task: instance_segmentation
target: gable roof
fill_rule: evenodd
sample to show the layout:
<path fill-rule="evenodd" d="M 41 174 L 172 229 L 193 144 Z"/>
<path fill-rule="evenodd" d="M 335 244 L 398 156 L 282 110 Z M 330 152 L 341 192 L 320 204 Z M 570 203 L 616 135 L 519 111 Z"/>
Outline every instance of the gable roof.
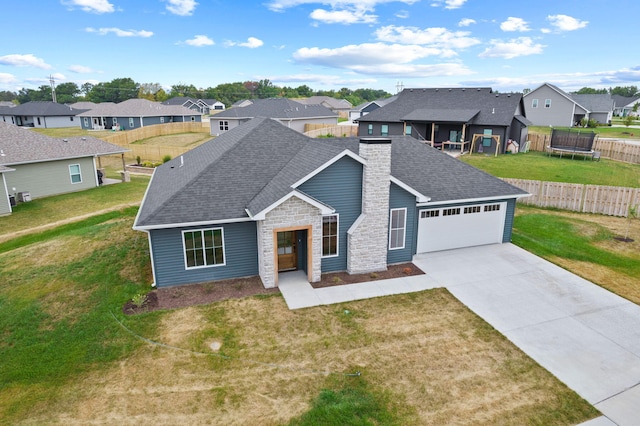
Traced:
<path fill-rule="evenodd" d="M 353 110 L 360 111 L 373 104 L 378 105 L 378 107 L 381 107 L 386 105 L 396 100 L 398 95 L 394 95 L 390 97 L 377 99 L 373 101 L 370 101 L 364 102 L 353 108 Z"/>
<path fill-rule="evenodd" d="M 155 170 L 134 225 L 135 229 L 146 229 L 259 219 L 267 211 L 279 202 L 297 194 L 308 196 L 298 190 L 298 186 L 321 170 L 339 159 L 347 156 L 358 162 L 366 163 L 359 155 L 359 138 L 312 139 L 271 119 L 256 118 L 162 165 Z M 424 194 L 434 202 L 520 196 L 525 192 L 408 136 L 392 137 L 391 178 L 414 190 L 413 194 Z"/>
<path fill-rule="evenodd" d="M 56 160 L 117 154 L 123 153 L 129 150 L 90 136 L 85 137 L 55 138 L 43 135 L 31 129 L 0 122 L 0 165 L 13 165 L 42 162 Z"/>
<path fill-rule="evenodd" d="M 296 99 L 296 101 L 305 105 L 323 105 L 333 110 L 347 110 L 352 108 L 352 104 L 348 101 L 344 99 L 339 99 L 328 96 L 313 96 L 306 98 L 300 98 Z"/>
<path fill-rule="evenodd" d="M 473 111 L 477 111 L 470 121 L 474 124 L 485 125 L 510 126 L 522 97 L 521 93 L 508 93 L 504 94 L 494 93 L 491 88 L 422 88 L 420 89 L 405 89 L 399 93 L 397 99 L 384 106 L 373 111 L 357 120 L 361 122 L 400 122 L 414 120 L 429 121 L 434 118 L 440 118 L 447 121 L 455 121 L 451 117 L 459 118 L 458 122 L 468 122 Z M 420 113 L 429 114 L 421 117 Z"/>
<path fill-rule="evenodd" d="M 615 107 L 619 108 L 626 107 L 633 107 L 634 104 L 640 100 L 640 96 L 627 97 L 618 95 L 612 95 L 614 102 Z"/>
<path fill-rule="evenodd" d="M 328 117 L 337 117 L 337 114 L 324 106 L 320 105 L 305 105 L 287 98 L 268 98 L 266 99 L 254 99 L 248 106 L 237 106 L 220 112 L 216 114 L 216 119 L 221 118 L 235 118 L 246 119 L 258 117 L 264 117 L 278 119 L 298 119 Z"/>
<path fill-rule="evenodd" d="M 85 111 L 81 109 L 76 109 L 69 106 L 49 101 L 31 101 L 24 104 L 19 105 L 12 108 L 10 114 L 17 116 L 74 116 Z"/>
<path fill-rule="evenodd" d="M 613 111 L 614 107 L 614 102 L 610 94 L 574 94 L 572 93 L 568 95 L 572 100 L 590 112 L 609 112 Z"/>
<path fill-rule="evenodd" d="M 78 116 L 83 117 L 103 116 L 104 117 L 132 117 L 167 116 L 189 116 L 198 114 L 199 113 L 181 105 L 164 105 L 158 102 L 154 102 L 146 99 L 130 99 L 119 103 L 114 103 L 108 102 L 96 104 L 95 107 L 85 112 L 78 114 Z"/>

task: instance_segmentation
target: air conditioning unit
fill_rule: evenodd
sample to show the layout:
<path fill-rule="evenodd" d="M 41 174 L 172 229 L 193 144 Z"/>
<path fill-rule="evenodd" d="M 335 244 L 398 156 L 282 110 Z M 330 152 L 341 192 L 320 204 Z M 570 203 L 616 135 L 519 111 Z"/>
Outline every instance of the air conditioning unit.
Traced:
<path fill-rule="evenodd" d="M 30 192 L 18 192 L 17 195 L 18 202 L 29 202 L 31 201 L 31 197 Z"/>

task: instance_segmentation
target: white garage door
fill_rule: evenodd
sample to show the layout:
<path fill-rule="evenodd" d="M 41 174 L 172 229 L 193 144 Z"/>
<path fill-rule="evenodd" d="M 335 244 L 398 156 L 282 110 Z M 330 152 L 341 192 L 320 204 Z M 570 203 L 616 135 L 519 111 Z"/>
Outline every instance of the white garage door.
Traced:
<path fill-rule="evenodd" d="M 503 202 L 470 206 L 439 208 L 420 210 L 419 218 L 417 252 L 422 253 L 502 242 L 507 203 Z"/>

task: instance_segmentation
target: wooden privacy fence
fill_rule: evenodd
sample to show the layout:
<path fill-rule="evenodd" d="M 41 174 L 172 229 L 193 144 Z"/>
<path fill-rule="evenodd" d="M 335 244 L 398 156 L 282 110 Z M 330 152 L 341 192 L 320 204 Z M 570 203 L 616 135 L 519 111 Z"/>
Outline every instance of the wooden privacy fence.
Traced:
<path fill-rule="evenodd" d="M 183 154 L 193 148 L 181 147 L 177 147 L 137 145 L 128 145 L 127 147 L 130 151 L 124 153 L 125 160 L 135 160 L 139 156 L 144 161 L 148 161 L 159 162 L 167 155 L 171 156 L 171 158 L 175 158 Z"/>
<path fill-rule="evenodd" d="M 337 125 L 315 124 L 306 124 L 304 134 L 310 137 L 316 137 L 325 135 L 330 134 L 336 137 L 352 137 L 357 136 L 358 132 L 358 126 L 344 125 Z"/>
<path fill-rule="evenodd" d="M 627 217 L 630 206 L 638 208 L 640 204 L 640 189 L 634 188 L 577 184 L 516 179 L 502 179 L 506 182 L 532 194 L 532 196 L 519 199 L 519 203 L 541 207 L 550 207 L 586 213 L 593 213 L 606 215 Z"/>
<path fill-rule="evenodd" d="M 601 158 L 605 158 L 628 163 L 640 164 L 640 144 L 633 144 L 623 140 L 605 139 L 596 138 L 592 150 L 601 152 Z M 527 136 L 530 143 L 530 150 L 535 151 L 544 152 L 548 151 L 546 147 L 550 145 L 551 136 L 541 134 L 531 133 Z"/>
<path fill-rule="evenodd" d="M 176 122 L 147 126 L 135 129 L 122 131 L 114 131 L 112 135 L 105 136 L 101 139 L 120 146 L 124 146 L 131 148 L 129 144 L 136 141 L 149 138 L 154 137 L 172 134 L 185 133 L 209 133 L 211 129 L 207 126 L 203 126 L 202 122 Z"/>

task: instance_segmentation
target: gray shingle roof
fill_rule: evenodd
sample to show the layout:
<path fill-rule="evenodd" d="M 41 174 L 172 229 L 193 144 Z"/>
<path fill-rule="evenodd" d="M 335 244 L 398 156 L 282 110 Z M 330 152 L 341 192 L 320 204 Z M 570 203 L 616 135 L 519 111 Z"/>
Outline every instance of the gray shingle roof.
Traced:
<path fill-rule="evenodd" d="M 627 97 L 618 95 L 612 95 L 612 97 L 614 101 L 615 106 L 620 108 L 628 106 L 632 106 L 636 102 L 640 100 L 640 96 Z"/>
<path fill-rule="evenodd" d="M 590 112 L 609 112 L 613 111 L 614 107 L 614 102 L 610 94 L 569 94 L 569 97 L 575 102 L 585 108 Z"/>
<path fill-rule="evenodd" d="M 399 93 L 396 100 L 358 119 L 361 122 L 401 122 L 416 110 L 442 110 L 454 116 L 458 115 L 457 111 L 467 112 L 473 110 L 480 111 L 472 120 L 472 124 L 506 126 L 510 125 L 516 112 L 522 97 L 519 93 L 498 94 L 493 92 L 491 88 L 420 88 L 418 89 L 405 89 Z"/>
<path fill-rule="evenodd" d="M 11 115 L 20 116 L 74 116 L 84 111 L 81 109 L 76 109 L 69 106 L 48 101 L 33 101 L 11 108 Z"/>
<path fill-rule="evenodd" d="M 190 116 L 199 114 L 195 111 L 180 105 L 164 105 L 158 102 L 155 102 L 144 99 L 130 99 L 116 104 L 109 102 L 96 104 L 95 108 L 89 110 L 85 112 L 78 114 L 79 117 L 92 117 L 96 116 L 117 117 L 138 117 L 142 116 L 146 117 L 161 116 Z"/>
<path fill-rule="evenodd" d="M 402 118 L 403 121 L 422 121 L 445 122 L 460 122 L 467 123 L 471 121 L 475 116 L 479 114 L 480 110 L 476 109 L 442 110 L 444 109 L 418 109 L 411 112 Z"/>
<path fill-rule="evenodd" d="M 348 101 L 344 99 L 339 99 L 327 96 L 312 96 L 307 98 L 300 98 L 295 100 L 298 102 L 307 105 L 324 105 L 331 109 L 336 110 L 348 110 L 352 108 L 352 104 Z"/>
<path fill-rule="evenodd" d="M 312 139 L 271 119 L 257 118 L 214 139 L 157 168 L 151 181 L 135 223 L 136 227 L 156 227 L 248 218 L 247 209 L 253 215 L 271 205 L 293 190 L 292 185 L 336 157 L 346 149 L 355 154 L 359 153 L 359 138 Z M 525 194 L 525 192 L 407 136 L 392 137 L 392 175 L 422 194 L 431 197 L 433 202 L 496 197 L 512 197 Z"/>
<path fill-rule="evenodd" d="M 117 154 L 129 151 L 121 147 L 90 136 L 84 137 L 73 137 L 62 139 L 45 136 L 31 129 L 0 122 L 0 165 L 10 166 L 19 164 L 32 163 L 63 159 Z"/>
<path fill-rule="evenodd" d="M 216 119 L 221 118 L 247 118 L 264 117 L 278 119 L 298 119 L 324 117 L 337 117 L 336 113 L 321 105 L 305 105 L 286 98 L 269 98 L 267 99 L 254 99 L 250 105 L 242 107 L 235 107 L 227 109 L 216 114 Z"/>

